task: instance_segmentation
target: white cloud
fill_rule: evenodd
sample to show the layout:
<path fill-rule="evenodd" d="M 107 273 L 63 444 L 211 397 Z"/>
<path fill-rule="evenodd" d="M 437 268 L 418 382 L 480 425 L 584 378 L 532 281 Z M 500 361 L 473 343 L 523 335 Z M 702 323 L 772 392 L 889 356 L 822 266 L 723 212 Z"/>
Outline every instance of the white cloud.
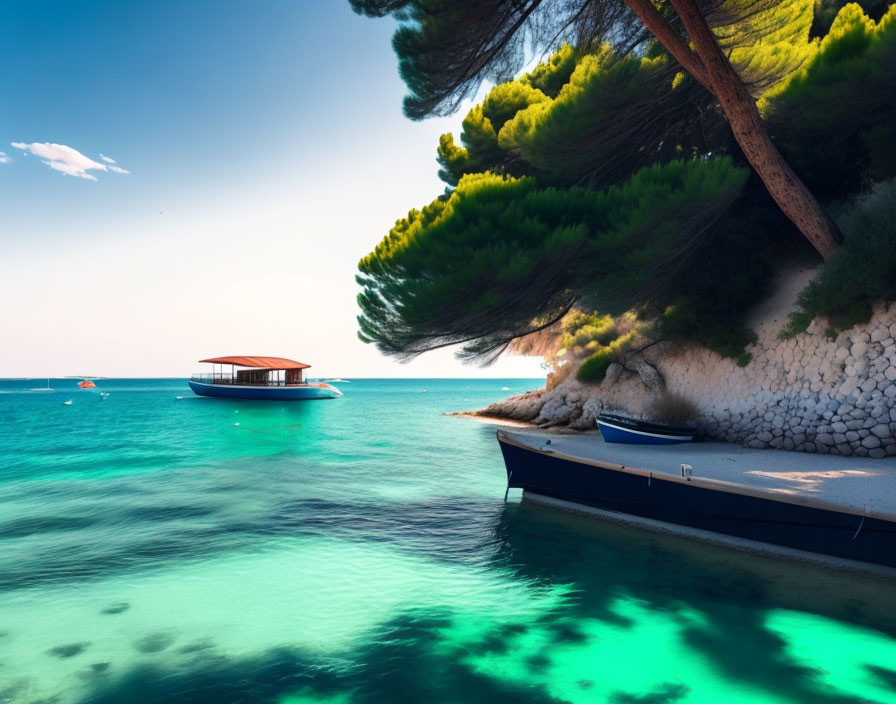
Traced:
<path fill-rule="evenodd" d="M 104 155 L 101 152 L 100 157 L 100 159 L 105 162 L 111 164 L 115 164 L 116 162 L 115 160 L 109 157 Z"/>
<path fill-rule="evenodd" d="M 88 171 L 96 170 L 103 171 L 112 170 L 118 173 L 130 173 L 121 167 L 113 166 L 109 167 L 86 156 L 75 149 L 65 145 L 47 142 L 43 143 L 34 143 L 12 142 L 12 146 L 16 148 L 43 158 L 43 162 L 52 169 L 68 175 L 94 181 L 98 179 Z M 101 159 L 111 163 L 115 161 L 101 155 Z"/>
<path fill-rule="evenodd" d="M 12 161 L 10 157 L 4 152 L 0 151 L 0 164 L 10 163 Z"/>

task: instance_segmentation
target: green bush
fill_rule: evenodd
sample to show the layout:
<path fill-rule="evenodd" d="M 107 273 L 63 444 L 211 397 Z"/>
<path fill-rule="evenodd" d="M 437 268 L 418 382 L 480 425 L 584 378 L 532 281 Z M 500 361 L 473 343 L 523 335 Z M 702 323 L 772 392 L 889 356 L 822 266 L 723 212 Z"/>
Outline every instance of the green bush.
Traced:
<path fill-rule="evenodd" d="M 586 359 L 580 366 L 577 372 L 576 377 L 579 381 L 587 383 L 599 383 L 604 380 L 608 367 L 614 360 L 614 351 L 608 347 L 602 347 Z"/>
<path fill-rule="evenodd" d="M 561 347 L 567 350 L 578 348 L 585 348 L 592 343 L 602 346 L 609 345 L 617 336 L 616 325 L 611 315 L 601 315 L 596 311 L 589 313 L 574 311 L 564 321 L 563 329 L 564 333 L 561 342 Z"/>
<path fill-rule="evenodd" d="M 879 185 L 870 193 L 857 199 L 840 213 L 838 219 L 844 234 L 844 243 L 839 253 L 825 265 L 821 272 L 800 294 L 797 301 L 798 309 L 791 314 L 789 322 L 781 336 L 791 336 L 803 331 L 817 315 L 825 315 L 829 320 L 833 331 L 847 329 L 871 319 L 873 301 L 883 300 L 890 301 L 896 300 L 896 226 L 893 219 L 896 212 L 896 179 Z"/>

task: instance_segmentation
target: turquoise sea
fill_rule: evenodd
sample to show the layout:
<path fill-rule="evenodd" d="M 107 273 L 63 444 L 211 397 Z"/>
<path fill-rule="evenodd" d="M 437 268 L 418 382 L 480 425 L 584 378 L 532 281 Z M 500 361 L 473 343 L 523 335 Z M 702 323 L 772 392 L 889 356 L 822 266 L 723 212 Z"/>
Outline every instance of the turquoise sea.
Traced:
<path fill-rule="evenodd" d="M 0 704 L 234 703 L 585 702 L 616 704 L 836 704 L 896 701 L 896 587 L 894 583 L 745 555 L 600 523 L 504 498 L 505 474 L 492 426 L 442 413 L 471 408 L 540 385 L 534 380 L 355 380 L 340 384 L 344 399 L 289 404 L 199 399 L 179 380 L 100 380 L 96 391 L 78 391 L 75 380 L 49 380 L 56 391 L 27 391 L 47 381 L 0 381 Z"/>

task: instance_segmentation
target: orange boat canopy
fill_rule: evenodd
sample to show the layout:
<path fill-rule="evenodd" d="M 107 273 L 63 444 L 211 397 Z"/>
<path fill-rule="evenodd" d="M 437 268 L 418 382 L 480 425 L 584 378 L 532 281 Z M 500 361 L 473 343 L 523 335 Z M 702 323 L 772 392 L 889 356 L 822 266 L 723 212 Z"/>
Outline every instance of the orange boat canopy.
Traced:
<path fill-rule="evenodd" d="M 277 370 L 305 369 L 310 368 L 310 365 L 284 358 L 274 357 L 247 356 L 227 356 L 223 357 L 200 360 L 201 363 L 224 364 L 228 364 L 245 367 L 256 368 L 263 368 Z"/>

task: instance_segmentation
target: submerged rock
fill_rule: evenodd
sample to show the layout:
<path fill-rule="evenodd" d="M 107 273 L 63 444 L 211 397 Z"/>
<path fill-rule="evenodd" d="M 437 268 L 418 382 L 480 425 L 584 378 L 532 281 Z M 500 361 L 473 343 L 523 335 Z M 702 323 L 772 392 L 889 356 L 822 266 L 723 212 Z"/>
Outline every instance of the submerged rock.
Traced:
<path fill-rule="evenodd" d="M 175 640 L 175 636 L 169 633 L 162 632 L 148 635 L 136 641 L 135 648 L 142 653 L 148 654 L 160 652 L 171 646 Z"/>
<path fill-rule="evenodd" d="M 62 659 L 66 659 L 77 656 L 84 651 L 90 646 L 90 642 L 79 642 L 77 643 L 67 644 L 54 647 L 47 651 L 47 654 Z"/>

